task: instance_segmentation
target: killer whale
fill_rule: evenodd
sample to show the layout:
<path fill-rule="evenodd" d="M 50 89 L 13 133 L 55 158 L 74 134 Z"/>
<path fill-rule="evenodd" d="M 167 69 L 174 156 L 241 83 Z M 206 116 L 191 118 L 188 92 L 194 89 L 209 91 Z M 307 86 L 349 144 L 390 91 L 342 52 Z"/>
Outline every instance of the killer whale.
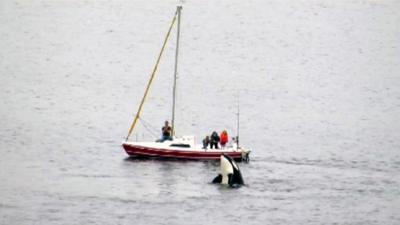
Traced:
<path fill-rule="evenodd" d="M 239 168 L 235 162 L 232 158 L 226 155 L 222 154 L 220 157 L 220 172 L 217 177 L 213 179 L 212 183 L 218 183 L 228 185 L 232 187 L 236 187 L 241 185 L 245 185 Z"/>

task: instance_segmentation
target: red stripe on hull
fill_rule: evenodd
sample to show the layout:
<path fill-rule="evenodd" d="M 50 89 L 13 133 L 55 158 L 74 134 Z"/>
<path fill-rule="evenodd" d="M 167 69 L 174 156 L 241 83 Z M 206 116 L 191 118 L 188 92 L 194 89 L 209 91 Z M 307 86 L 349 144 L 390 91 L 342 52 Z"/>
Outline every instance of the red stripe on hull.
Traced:
<path fill-rule="evenodd" d="M 241 160 L 242 156 L 241 152 L 237 152 L 215 151 L 206 151 L 202 152 L 196 151 L 171 150 L 167 149 L 162 149 L 140 146 L 125 144 L 122 145 L 128 155 L 133 156 L 140 156 L 155 157 L 170 158 L 187 159 L 210 160 L 216 160 L 220 159 L 221 154 L 227 155 L 237 160 Z"/>

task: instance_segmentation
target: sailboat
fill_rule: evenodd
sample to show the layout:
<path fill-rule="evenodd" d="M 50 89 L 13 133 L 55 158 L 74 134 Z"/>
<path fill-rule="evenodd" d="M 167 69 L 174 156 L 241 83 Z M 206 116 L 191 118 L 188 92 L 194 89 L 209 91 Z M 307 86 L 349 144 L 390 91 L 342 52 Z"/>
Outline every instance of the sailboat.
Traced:
<path fill-rule="evenodd" d="M 175 119 L 176 82 L 178 67 L 178 60 L 181 16 L 182 6 L 177 6 L 177 8 L 157 59 L 156 64 L 152 72 L 143 97 L 140 104 L 137 112 L 128 132 L 128 134 L 122 145 L 124 149 L 129 156 L 144 157 L 172 158 L 179 159 L 204 160 L 219 160 L 221 155 L 227 155 L 238 161 L 244 160 L 248 162 L 249 158 L 250 150 L 239 146 L 239 140 L 237 135 L 234 142 L 227 147 L 216 149 L 203 148 L 203 145 L 196 145 L 194 136 L 179 136 L 175 134 L 174 125 Z M 171 123 L 173 140 L 166 140 L 162 142 L 153 141 L 147 142 L 132 141 L 129 139 L 134 128 L 137 123 L 141 113 L 143 105 L 147 96 L 159 63 L 172 29 L 175 23 L 177 23 L 177 28 L 175 56 L 175 62 L 173 86 L 172 116 Z M 239 132 L 239 118 L 238 120 L 238 134 Z"/>

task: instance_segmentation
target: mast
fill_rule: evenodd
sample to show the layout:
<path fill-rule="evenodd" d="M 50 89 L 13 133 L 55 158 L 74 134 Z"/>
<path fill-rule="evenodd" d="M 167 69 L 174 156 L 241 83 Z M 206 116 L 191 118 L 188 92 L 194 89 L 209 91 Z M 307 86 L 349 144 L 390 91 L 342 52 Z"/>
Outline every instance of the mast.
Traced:
<path fill-rule="evenodd" d="M 129 129 L 128 134 L 125 140 L 126 141 L 128 141 L 129 138 L 140 116 L 141 111 L 148 93 L 156 72 L 163 53 L 167 42 L 169 38 L 172 28 L 175 23 L 178 11 L 176 11 L 174 16 L 165 38 L 161 49 L 159 54 L 155 65 L 152 72 L 143 96 L 139 106 L 138 110 L 132 123 Z"/>
<path fill-rule="evenodd" d="M 171 126 L 172 128 L 172 135 L 176 134 L 175 133 L 175 119 L 176 99 L 176 84 L 178 69 L 178 60 L 179 48 L 180 30 L 180 26 L 181 14 L 182 6 L 177 6 L 177 34 L 176 43 L 175 62 L 174 74 L 173 85 L 173 93 L 172 112 Z"/>

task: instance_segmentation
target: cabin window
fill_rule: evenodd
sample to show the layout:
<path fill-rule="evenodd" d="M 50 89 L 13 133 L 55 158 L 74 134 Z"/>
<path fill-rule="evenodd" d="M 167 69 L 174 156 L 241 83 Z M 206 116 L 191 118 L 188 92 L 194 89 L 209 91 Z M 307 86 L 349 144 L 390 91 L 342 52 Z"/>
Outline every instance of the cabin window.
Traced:
<path fill-rule="evenodd" d="M 188 144 L 171 144 L 170 147 L 177 147 L 186 148 L 190 148 L 190 145 Z"/>

